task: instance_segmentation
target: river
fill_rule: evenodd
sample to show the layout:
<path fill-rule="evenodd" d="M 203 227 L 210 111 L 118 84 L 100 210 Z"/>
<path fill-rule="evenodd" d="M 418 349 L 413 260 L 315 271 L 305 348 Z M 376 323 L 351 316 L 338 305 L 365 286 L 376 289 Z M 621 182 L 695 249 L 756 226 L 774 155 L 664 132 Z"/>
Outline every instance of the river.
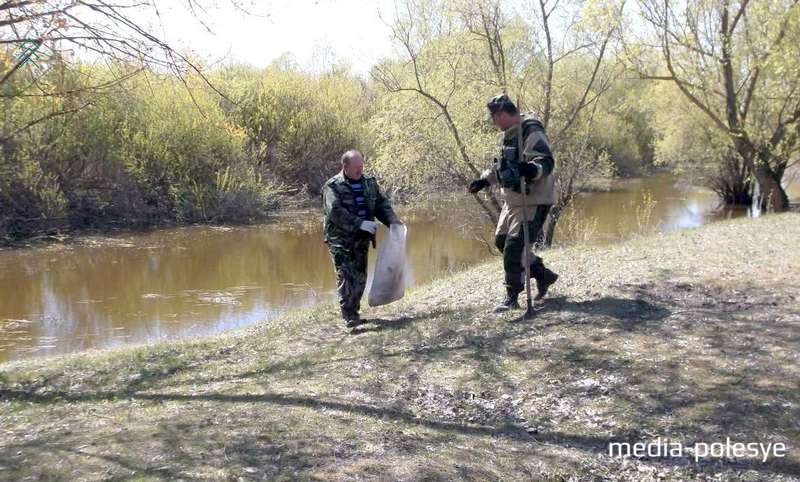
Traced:
<path fill-rule="evenodd" d="M 188 227 L 133 234 L 81 238 L 76 242 L 31 248 L 0 250 L 0 361 L 210 334 L 245 326 L 276 316 L 289 309 L 310 305 L 335 298 L 335 280 L 328 252 L 322 241 L 320 212 L 287 213 L 271 224 L 243 227 Z M 680 184 L 672 175 L 618 181 L 612 191 L 581 194 L 559 224 L 555 244 L 578 242 L 607 243 L 651 230 L 666 231 L 694 227 L 725 217 L 748 216 L 748 210 L 718 210 L 716 197 L 708 190 Z M 465 195 L 463 200 L 443 201 L 422 209 L 399 211 L 409 227 L 408 252 L 409 284 L 418 284 L 492 257 L 486 242 L 491 240 L 492 227 L 479 223 L 473 201 Z M 800 199 L 800 189 L 795 184 L 790 191 L 792 199 Z M 651 208 L 644 208 L 649 194 Z M 377 252 L 371 251 L 371 265 Z"/>

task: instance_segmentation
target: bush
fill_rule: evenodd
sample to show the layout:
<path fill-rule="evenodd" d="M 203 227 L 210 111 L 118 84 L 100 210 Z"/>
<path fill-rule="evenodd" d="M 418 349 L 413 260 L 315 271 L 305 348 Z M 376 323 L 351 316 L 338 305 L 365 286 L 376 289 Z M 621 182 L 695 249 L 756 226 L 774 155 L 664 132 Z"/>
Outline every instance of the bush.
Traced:
<path fill-rule="evenodd" d="M 98 93 L 84 90 L 87 86 L 114 80 L 110 70 L 63 64 L 54 67 L 41 81 L 57 91 L 78 93 L 34 98 L 17 95 L 24 87 L 21 77 L 3 85 L 4 114 L 0 121 L 0 175 L 0 237 L 7 240 L 58 229 L 104 228 L 111 226 L 139 226 L 165 222 L 247 221 L 263 218 L 275 205 L 279 190 L 256 159 L 247 154 L 245 132 L 226 115 L 216 95 L 209 92 L 194 78 L 186 86 L 174 79 L 146 72 Z M 47 119 L 24 129 L 20 128 L 39 118 Z"/>
<path fill-rule="evenodd" d="M 246 135 L 248 154 L 253 157 L 261 168 L 283 183 L 317 194 L 326 180 L 340 169 L 340 157 L 347 149 L 356 148 L 369 156 L 371 149 L 365 130 L 368 113 L 368 94 L 364 85 L 346 72 L 337 72 L 325 75 L 311 75 L 286 67 L 273 66 L 261 71 L 252 71 L 244 77 L 250 80 L 247 84 L 239 87 L 238 107 L 231 112 Z"/>

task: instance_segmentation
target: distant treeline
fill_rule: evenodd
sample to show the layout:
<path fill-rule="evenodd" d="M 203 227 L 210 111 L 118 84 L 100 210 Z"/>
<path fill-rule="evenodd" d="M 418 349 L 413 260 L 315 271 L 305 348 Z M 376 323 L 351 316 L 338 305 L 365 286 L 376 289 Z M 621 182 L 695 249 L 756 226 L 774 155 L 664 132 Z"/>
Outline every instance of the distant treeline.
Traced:
<path fill-rule="evenodd" d="M 146 71 L 132 72 L 123 66 L 113 69 L 54 65 L 37 80 L 61 95 L 37 95 L 38 89 L 30 87 L 31 75 L 21 72 L 2 88 L 3 115 L 0 120 L 0 239 L 10 240 L 46 231 L 195 222 L 245 222 L 261 219 L 278 206 L 281 195 L 318 193 L 321 184 L 336 168 L 336 158 L 347 148 L 364 144 L 364 119 L 367 107 L 365 87 L 349 75 L 313 76 L 277 67 L 261 70 L 233 67 L 213 72 L 212 81 L 226 96 L 219 96 L 194 77 L 187 86 L 174 78 Z M 88 87 L 100 83 L 110 84 L 98 92 Z"/>
<path fill-rule="evenodd" d="M 376 85 L 356 77 L 344 69 L 323 74 L 309 74 L 292 65 L 277 64 L 265 69 L 237 66 L 215 70 L 208 78 L 224 96 L 208 88 L 198 77 L 185 84 L 172 77 L 120 66 L 113 68 L 53 64 L 35 81 L 62 95 L 43 95 L 31 85 L 32 72 L 20 72 L 1 88 L 3 109 L 0 125 L 0 238 L 8 241 L 54 231 L 145 226 L 166 223 L 221 222 L 247 222 L 265 218 L 287 195 L 303 201 L 318 194 L 322 183 L 338 169 L 339 157 L 347 148 L 358 147 L 366 153 L 370 170 L 382 177 L 388 190 L 401 191 L 406 195 L 463 188 L 462 182 L 446 176 L 458 164 L 449 147 L 447 133 L 440 133 L 435 123 L 426 122 L 427 105 L 414 99 L 391 98 Z M 652 160 L 646 145 L 624 132 L 603 131 L 597 134 L 597 143 L 613 150 L 619 172 L 633 173 Z M 489 153 L 496 133 L 481 124 L 484 95 L 474 98 L 476 136 L 488 144 L 479 148 Z M 90 86 L 108 84 L 98 91 Z"/>
<path fill-rule="evenodd" d="M 203 69 L 200 61 L 162 64 L 116 59 L 113 48 L 104 61 L 91 66 L 55 54 L 41 60 L 41 70 L 25 65 L 9 77 L 16 60 L 12 40 L 0 52 L 0 240 L 9 241 L 55 230 L 200 222 L 246 222 L 261 219 L 289 201 L 315 199 L 323 182 L 338 170 L 340 153 L 355 146 L 365 153 L 369 170 L 379 176 L 388 191 L 408 197 L 427 192 L 459 192 L 492 161 L 498 134 L 485 120 L 485 101 L 499 92 L 507 92 L 524 111 L 533 111 L 545 123 L 556 156 L 558 197 L 546 229 L 551 235 L 559 215 L 578 191 L 603 188 L 613 176 L 641 174 L 653 168 L 670 168 L 695 183 L 705 183 L 729 203 L 751 203 L 757 182 L 762 208 L 786 209 L 788 202 L 781 184 L 786 169 L 797 163 L 800 149 L 800 7 L 779 2 L 713 2 L 667 5 L 651 0 L 639 0 L 637 10 L 617 1 L 567 1 L 521 9 L 511 0 L 399 0 L 391 28 L 398 55 L 380 61 L 365 79 L 352 74 L 348 66 L 332 65 L 324 72 L 306 73 L 286 56 L 263 69 L 237 65 Z M 477 198 L 488 217 L 496 217 L 499 205 L 491 191 Z M 17 20 L 34 26 L 38 16 L 22 10 Z"/>

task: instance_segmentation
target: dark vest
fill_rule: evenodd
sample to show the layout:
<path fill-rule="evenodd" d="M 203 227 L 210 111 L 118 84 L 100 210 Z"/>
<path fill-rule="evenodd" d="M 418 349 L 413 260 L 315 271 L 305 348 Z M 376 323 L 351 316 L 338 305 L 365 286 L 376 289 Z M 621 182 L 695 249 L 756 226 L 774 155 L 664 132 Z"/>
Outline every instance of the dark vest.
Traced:
<path fill-rule="evenodd" d="M 509 138 L 504 138 L 502 144 L 500 157 L 496 158 L 494 168 L 499 184 L 505 189 L 510 189 L 515 192 L 521 193 L 520 186 L 520 175 L 519 171 L 520 153 L 522 149 L 519 136 L 512 136 Z M 541 127 L 541 123 L 537 120 L 532 118 L 527 118 L 522 121 L 522 144 L 534 127 L 538 126 Z M 529 195 L 531 181 L 526 181 L 526 191 Z"/>

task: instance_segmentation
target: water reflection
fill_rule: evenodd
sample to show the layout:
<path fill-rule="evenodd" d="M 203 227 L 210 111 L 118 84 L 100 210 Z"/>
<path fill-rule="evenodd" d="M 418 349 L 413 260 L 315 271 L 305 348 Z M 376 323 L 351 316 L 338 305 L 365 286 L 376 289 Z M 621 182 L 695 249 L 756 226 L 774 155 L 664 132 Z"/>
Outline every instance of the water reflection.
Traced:
<path fill-rule="evenodd" d="M 327 248 L 322 243 L 321 223 L 284 220 L 274 225 L 224 229 L 201 227 L 166 230 L 145 234 L 99 241 L 90 245 L 0 252 L 0 361 L 30 356 L 67 352 L 192 335 L 212 333 L 247 325 L 273 316 L 289 308 L 306 306 L 335 297 L 335 280 Z M 485 248 L 450 227 L 445 228 L 425 215 L 409 216 L 409 283 L 424 282 L 446 270 L 474 262 Z M 374 265 L 375 250 L 369 264 Z"/>
<path fill-rule="evenodd" d="M 109 238 L 87 238 L 79 245 L 0 251 L 0 361 L 50 354 L 214 333 L 255 323 L 291 308 L 306 306 L 336 297 L 334 275 L 326 247 L 322 243 L 320 216 L 317 212 L 291 214 L 267 226 L 232 228 L 191 227 Z M 717 211 L 715 195 L 701 189 L 679 186 L 672 177 L 659 177 L 623 182 L 614 192 L 580 195 L 561 223 L 555 241 L 566 244 L 578 235 L 573 227 L 593 219 L 592 242 L 606 242 L 626 236 L 640 228 L 642 192 L 650 192 L 655 202 L 650 213 L 650 224 L 660 230 L 671 230 L 697 226 L 721 217 L 746 215 L 746 211 Z M 490 257 L 491 226 L 479 225 L 472 201 L 465 197 L 456 202 L 413 213 L 402 213 L 409 227 L 408 253 L 410 284 L 421 283 L 448 272 Z M 372 265 L 377 251 L 370 252 Z"/>
<path fill-rule="evenodd" d="M 618 181 L 611 192 L 582 193 L 578 195 L 557 228 L 556 241 L 566 244 L 579 240 L 586 241 L 584 230 L 592 228 L 588 238 L 595 243 L 604 243 L 627 238 L 632 234 L 653 231 L 671 231 L 696 227 L 718 220 L 752 215 L 751 208 L 721 206 L 717 197 L 713 192 L 686 183 L 669 174 L 663 174 L 650 177 Z M 800 186 L 793 184 L 789 190 L 790 197 L 796 199 L 800 197 Z M 569 228 L 577 223 L 579 233 Z M 646 208 L 648 198 L 653 202 Z"/>

